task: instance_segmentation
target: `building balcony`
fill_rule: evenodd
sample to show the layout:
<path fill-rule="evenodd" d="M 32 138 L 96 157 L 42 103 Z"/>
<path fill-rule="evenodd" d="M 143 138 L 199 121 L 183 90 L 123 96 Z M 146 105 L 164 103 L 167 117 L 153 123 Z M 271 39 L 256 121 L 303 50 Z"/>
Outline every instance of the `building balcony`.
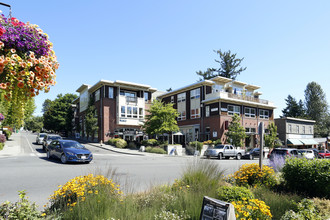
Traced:
<path fill-rule="evenodd" d="M 238 94 L 230 93 L 222 91 L 218 91 L 220 92 L 210 93 L 212 94 L 206 94 L 205 100 L 203 100 L 204 104 L 206 102 L 211 102 L 215 100 L 224 100 L 240 102 L 244 103 L 264 105 L 267 106 L 273 106 L 275 105 L 271 102 L 267 100 L 257 98 L 243 94 Z"/>

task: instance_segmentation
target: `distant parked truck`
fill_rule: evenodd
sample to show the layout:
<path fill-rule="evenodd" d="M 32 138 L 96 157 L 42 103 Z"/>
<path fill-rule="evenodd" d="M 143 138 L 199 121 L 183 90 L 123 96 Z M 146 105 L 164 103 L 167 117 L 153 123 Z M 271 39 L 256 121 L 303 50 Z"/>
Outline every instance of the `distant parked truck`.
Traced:
<path fill-rule="evenodd" d="M 226 145 L 220 144 L 213 147 L 208 148 L 203 155 L 207 157 L 207 158 L 216 157 L 220 160 L 224 158 L 236 157 L 237 160 L 240 160 L 245 153 L 245 150 L 242 150 L 238 148 L 236 148 L 231 145 Z"/>

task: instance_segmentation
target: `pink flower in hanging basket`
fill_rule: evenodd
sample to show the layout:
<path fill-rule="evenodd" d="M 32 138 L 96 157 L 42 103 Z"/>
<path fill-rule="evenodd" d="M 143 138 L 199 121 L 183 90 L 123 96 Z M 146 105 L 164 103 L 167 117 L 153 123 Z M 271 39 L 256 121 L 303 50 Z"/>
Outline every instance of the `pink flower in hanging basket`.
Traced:
<path fill-rule="evenodd" d="M 0 121 L 3 121 L 5 117 L 4 116 L 1 112 L 0 114 Z"/>

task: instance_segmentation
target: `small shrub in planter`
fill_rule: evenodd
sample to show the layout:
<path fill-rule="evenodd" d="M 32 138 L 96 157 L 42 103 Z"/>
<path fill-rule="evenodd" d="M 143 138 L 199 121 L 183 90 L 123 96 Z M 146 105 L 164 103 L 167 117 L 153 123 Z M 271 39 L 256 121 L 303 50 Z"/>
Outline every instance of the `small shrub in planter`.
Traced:
<path fill-rule="evenodd" d="M 122 139 L 118 139 L 115 144 L 116 147 L 119 148 L 125 148 L 127 146 L 127 142 L 126 141 Z"/>
<path fill-rule="evenodd" d="M 130 149 L 137 149 L 137 145 L 133 142 L 129 142 L 128 147 Z"/>
<path fill-rule="evenodd" d="M 1 151 L 4 147 L 4 143 L 0 143 L 0 149 Z"/>
<path fill-rule="evenodd" d="M 211 140 L 206 140 L 208 141 L 204 141 L 203 144 L 206 145 L 212 145 L 213 143 L 213 141 Z"/>
<path fill-rule="evenodd" d="M 200 153 L 203 146 L 203 143 L 201 142 L 195 141 L 193 142 L 189 142 L 189 146 L 194 148 L 197 147 L 196 151 L 197 149 Z"/>
<path fill-rule="evenodd" d="M 3 143 L 7 140 L 5 135 L 4 134 L 0 134 L 0 143 Z"/>
<path fill-rule="evenodd" d="M 145 151 L 151 153 L 162 154 L 166 154 L 167 153 L 164 149 L 157 147 L 150 147 L 150 146 L 146 148 Z"/>
<path fill-rule="evenodd" d="M 108 142 L 109 145 L 115 146 L 118 139 L 119 140 L 118 138 L 112 138 L 114 139 L 109 139 Z"/>
<path fill-rule="evenodd" d="M 222 144 L 222 143 L 221 139 L 218 139 L 214 141 L 214 145 L 221 144 Z"/>
<path fill-rule="evenodd" d="M 244 199 L 242 198 L 249 199 L 254 199 L 254 195 L 253 194 L 249 189 L 245 187 L 235 186 L 223 186 L 218 189 L 218 199 L 228 202 L 238 201 L 242 201 Z"/>

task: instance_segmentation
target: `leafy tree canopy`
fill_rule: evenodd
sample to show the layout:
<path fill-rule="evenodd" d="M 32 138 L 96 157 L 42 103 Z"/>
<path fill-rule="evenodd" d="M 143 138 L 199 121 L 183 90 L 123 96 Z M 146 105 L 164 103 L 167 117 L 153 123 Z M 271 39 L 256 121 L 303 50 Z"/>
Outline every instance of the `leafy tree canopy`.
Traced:
<path fill-rule="evenodd" d="M 45 129 L 50 130 L 57 132 L 64 131 L 67 135 L 72 129 L 72 123 L 73 115 L 72 104 L 73 100 L 77 98 L 77 95 L 73 94 L 64 94 L 66 95 L 59 94 L 55 100 L 50 102 L 48 100 L 44 101 L 47 102 L 47 111 L 44 112 L 43 116 Z M 45 106 L 45 102 L 44 105 L 42 106 Z"/>
<path fill-rule="evenodd" d="M 232 120 L 230 123 L 228 127 L 228 131 L 225 134 L 231 143 L 232 144 L 237 147 L 242 147 L 243 145 L 243 141 L 246 137 L 245 130 L 240 121 L 240 116 L 236 114 L 233 115 Z"/>
<path fill-rule="evenodd" d="M 201 76 L 200 80 L 205 80 L 213 78 L 217 76 L 220 76 L 236 80 L 237 75 L 246 70 L 246 67 L 240 67 L 241 63 L 244 59 L 245 58 L 236 58 L 237 53 L 233 54 L 232 54 L 230 50 L 228 51 L 222 52 L 221 50 L 215 51 L 214 49 L 214 52 L 218 54 L 220 59 L 220 60 L 215 59 L 215 62 L 219 63 L 221 67 L 217 68 L 208 68 L 205 72 L 201 71 L 195 72 L 198 74 L 197 75 Z"/>
<path fill-rule="evenodd" d="M 265 146 L 270 148 L 270 149 L 281 146 L 281 142 L 277 136 L 277 127 L 274 123 L 270 123 L 268 126 L 268 129 L 269 133 L 264 135 L 265 142 Z"/>
<path fill-rule="evenodd" d="M 144 130 L 145 128 L 146 133 L 153 135 L 157 135 L 178 131 L 179 129 L 176 119 L 179 115 L 176 109 L 173 108 L 173 104 L 171 103 L 165 104 L 162 102 L 158 100 L 154 100 L 149 110 L 146 111 L 149 113 L 146 117 L 146 121 L 144 125 Z"/>
<path fill-rule="evenodd" d="M 89 105 L 86 111 L 85 121 L 85 125 L 87 137 L 88 139 L 91 135 L 92 138 L 94 135 L 98 130 L 99 129 L 98 124 L 97 112 L 95 107 L 94 104 L 94 100 L 92 97 L 89 102 Z"/>

